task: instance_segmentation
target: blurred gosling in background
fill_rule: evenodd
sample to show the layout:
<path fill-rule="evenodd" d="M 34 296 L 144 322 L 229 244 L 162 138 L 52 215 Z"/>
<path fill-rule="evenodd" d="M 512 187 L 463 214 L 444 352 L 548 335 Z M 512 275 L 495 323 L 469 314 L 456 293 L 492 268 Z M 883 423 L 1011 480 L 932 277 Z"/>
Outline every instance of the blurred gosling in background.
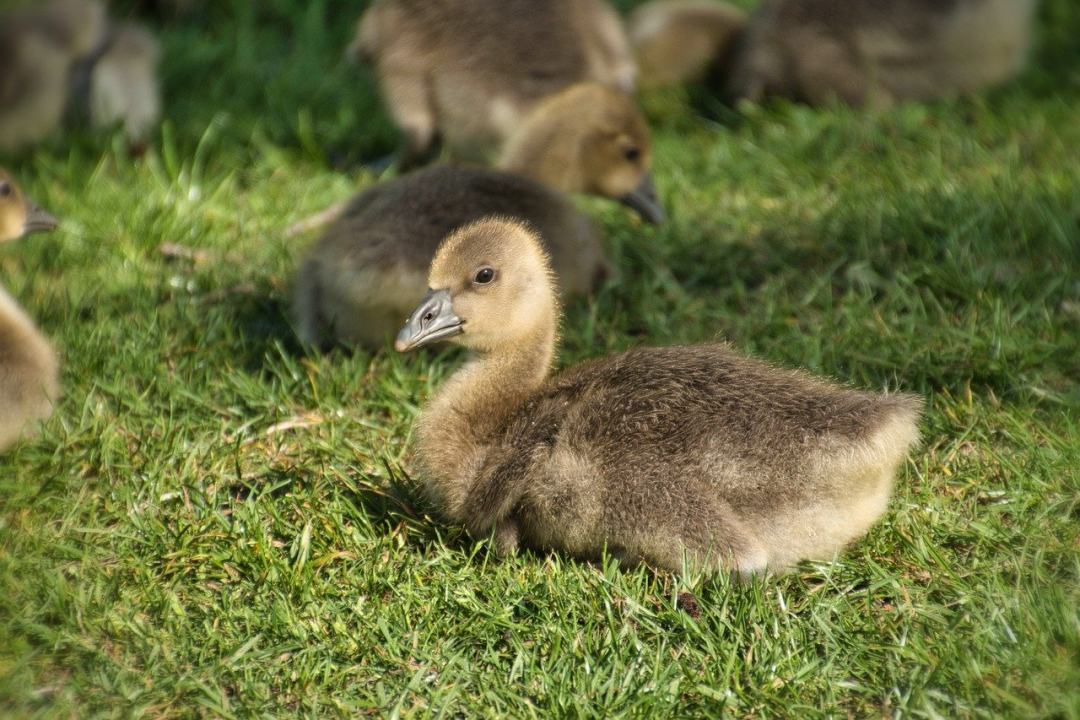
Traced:
<path fill-rule="evenodd" d="M 374 64 L 386 105 L 403 136 L 398 162 L 403 170 L 429 160 L 441 140 L 458 159 L 487 160 L 497 157 L 502 145 L 540 100 L 577 82 L 592 81 L 633 92 L 635 84 L 635 62 L 619 16 L 604 0 L 377 0 L 362 17 L 348 55 Z"/>
<path fill-rule="evenodd" d="M 95 128 L 120 124 L 131 143 L 142 143 L 161 120 L 161 94 L 158 76 L 160 53 L 159 43 L 147 29 L 134 23 L 122 23 L 115 26 L 103 51 L 90 68 L 88 108 L 91 123 Z"/>
<path fill-rule="evenodd" d="M 119 123 L 132 143 L 144 140 L 159 120 L 161 112 L 158 66 L 160 52 L 158 42 L 145 28 L 131 23 L 110 24 L 103 4 L 94 0 L 49 0 L 0 13 L 0 151 L 15 152 L 41 142 L 57 131 L 68 114 L 86 120 L 96 129 Z"/>
<path fill-rule="evenodd" d="M 638 7 L 630 17 L 628 31 L 636 54 L 642 88 L 653 88 L 701 81 L 720 71 L 721 66 L 745 28 L 746 14 L 739 9 L 718 0 L 653 0 Z"/>
<path fill-rule="evenodd" d="M 858 107 L 886 107 L 903 101 L 924 101 L 976 92 L 1004 83 L 1022 71 L 1028 57 L 1035 0 L 764 0 L 741 29 L 741 13 L 724 3 L 683 0 L 654 0 L 635 11 L 630 28 L 644 76 L 657 84 L 690 82 L 707 76 L 719 84 L 727 99 L 759 101 L 774 95 L 821 106 L 837 100 Z"/>
<path fill-rule="evenodd" d="M 93 0 L 54 0 L 0 13 L 0 151 L 13 152 L 42 141 L 54 132 L 63 121 L 70 94 L 72 70 L 77 62 L 92 55 L 107 32 L 107 19 L 104 6 Z"/>
<path fill-rule="evenodd" d="M 836 100 L 856 106 L 886 107 L 907 100 L 923 101 L 979 91 L 1012 79 L 1026 65 L 1035 0 L 766 0 L 753 15 L 732 66 L 727 91 L 732 98 L 756 101 L 775 94 L 819 105 Z"/>

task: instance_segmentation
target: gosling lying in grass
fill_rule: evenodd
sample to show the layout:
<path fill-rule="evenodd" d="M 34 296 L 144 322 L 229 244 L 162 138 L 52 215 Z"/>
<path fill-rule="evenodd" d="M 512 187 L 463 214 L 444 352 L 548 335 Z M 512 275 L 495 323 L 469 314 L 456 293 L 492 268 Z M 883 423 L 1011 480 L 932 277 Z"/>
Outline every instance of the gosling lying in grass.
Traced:
<path fill-rule="evenodd" d="M 51 415 L 53 404 L 59 393 L 58 362 L 52 347 L 10 295 L 0 288 L 0 451 L 5 450 L 21 438 L 31 433 L 35 424 Z M 53 217 L 30 202 L 6 172 L 0 169 L 0 244 L 13 241 L 33 232 L 52 230 L 57 224 Z"/>
<path fill-rule="evenodd" d="M 297 278 L 294 306 L 298 335 L 305 344 L 319 346 L 328 334 L 343 343 L 379 348 L 395 333 L 426 285 L 426 273 L 439 242 L 455 228 L 489 215 L 509 215 L 527 222 L 540 233 L 553 257 L 563 294 L 586 294 L 608 271 L 608 264 L 593 225 L 564 193 L 589 193 L 619 199 L 656 223 L 664 217 L 650 179 L 651 152 L 647 126 L 632 98 L 621 92 L 596 84 L 580 84 L 543 101 L 506 146 L 498 170 L 440 167 L 426 168 L 369 189 L 351 202 L 306 255 Z"/>
<path fill-rule="evenodd" d="M 349 56 L 373 62 L 389 112 L 403 134 L 398 166 L 405 170 L 428 160 L 440 139 L 458 159 L 481 160 L 496 157 L 503 143 L 541 100 L 574 84 L 591 81 L 630 91 L 634 90 L 635 63 L 619 17 L 606 0 L 378 0 L 361 17 Z"/>
<path fill-rule="evenodd" d="M 867 530 L 886 510 L 896 471 L 917 438 L 921 401 L 909 395 L 860 392 L 743 356 L 722 345 L 639 349 L 582 364 L 548 377 L 556 350 L 559 310 L 550 263 L 536 235 L 518 222 L 488 218 L 453 232 L 439 248 L 429 270 L 429 290 L 396 338 L 396 350 L 403 352 L 444 339 L 463 345 L 474 353 L 423 408 L 417 427 L 417 455 L 428 494 L 450 521 L 461 522 L 476 536 L 494 535 L 499 553 L 513 552 L 520 544 L 594 558 L 605 548 L 617 557 L 676 572 L 685 567 L 746 573 L 789 568 L 802 559 L 828 559 Z"/>

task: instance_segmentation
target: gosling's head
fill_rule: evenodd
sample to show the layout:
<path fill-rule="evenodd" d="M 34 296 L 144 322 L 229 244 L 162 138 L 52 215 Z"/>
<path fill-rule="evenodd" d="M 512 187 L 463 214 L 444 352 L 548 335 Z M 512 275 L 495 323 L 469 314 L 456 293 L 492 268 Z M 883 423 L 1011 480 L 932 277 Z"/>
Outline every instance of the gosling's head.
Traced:
<path fill-rule="evenodd" d="M 658 224 L 664 220 L 664 213 L 651 178 L 652 149 L 648 125 L 634 98 L 621 90 L 595 83 L 582 83 L 573 86 L 544 101 L 507 145 L 502 165 L 530 172 L 541 180 L 566 192 L 581 192 L 615 199 L 632 208 L 646 221 Z M 573 148 L 571 156 L 562 156 L 556 151 L 558 147 Z M 567 165 L 575 171 L 567 174 Z"/>
<path fill-rule="evenodd" d="M 0 243 L 13 241 L 34 232 L 51 230 L 59 224 L 55 218 L 28 200 L 17 185 L 5 171 L 0 168 Z"/>
<path fill-rule="evenodd" d="M 443 241 L 432 262 L 429 273 L 429 290 L 397 336 L 395 350 L 403 352 L 445 339 L 476 350 L 492 350 L 510 345 L 526 345 L 543 332 L 554 332 L 558 312 L 554 279 L 548 258 L 535 233 L 517 221 L 499 218 L 488 218 L 460 228 Z"/>

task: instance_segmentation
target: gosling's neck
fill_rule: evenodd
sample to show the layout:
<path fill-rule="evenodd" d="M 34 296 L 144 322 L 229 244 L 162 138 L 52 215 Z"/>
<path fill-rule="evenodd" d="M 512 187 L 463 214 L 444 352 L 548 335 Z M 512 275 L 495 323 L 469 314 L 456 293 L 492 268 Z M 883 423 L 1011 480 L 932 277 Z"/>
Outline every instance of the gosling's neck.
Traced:
<path fill-rule="evenodd" d="M 465 497 L 480 468 L 493 441 L 513 417 L 541 386 L 550 372 L 557 346 L 557 320 L 553 311 L 552 317 L 534 332 L 519 338 L 513 343 L 491 350 L 476 351 L 469 359 L 444 385 L 423 411 L 418 424 L 418 452 L 424 468 L 429 492 L 451 519 L 462 520 Z"/>

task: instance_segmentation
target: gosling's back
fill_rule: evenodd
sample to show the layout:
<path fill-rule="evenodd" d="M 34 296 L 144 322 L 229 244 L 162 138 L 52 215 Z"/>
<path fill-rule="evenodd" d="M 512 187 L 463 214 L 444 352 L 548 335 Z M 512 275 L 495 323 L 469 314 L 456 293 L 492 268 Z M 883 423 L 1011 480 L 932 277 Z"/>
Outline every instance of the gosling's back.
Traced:
<path fill-rule="evenodd" d="M 740 569 L 785 568 L 804 558 L 826 558 L 860 535 L 885 511 L 896 469 L 916 439 L 920 401 L 912 396 L 871 394 L 837 386 L 796 371 L 781 370 L 718 345 L 687 347 L 640 349 L 576 366 L 551 379 L 506 427 L 495 444 L 513 467 L 504 470 L 517 478 L 523 529 L 531 542 L 582 554 L 605 543 L 610 549 L 678 570 L 684 552 L 705 553 L 719 541 L 732 543 Z"/>

